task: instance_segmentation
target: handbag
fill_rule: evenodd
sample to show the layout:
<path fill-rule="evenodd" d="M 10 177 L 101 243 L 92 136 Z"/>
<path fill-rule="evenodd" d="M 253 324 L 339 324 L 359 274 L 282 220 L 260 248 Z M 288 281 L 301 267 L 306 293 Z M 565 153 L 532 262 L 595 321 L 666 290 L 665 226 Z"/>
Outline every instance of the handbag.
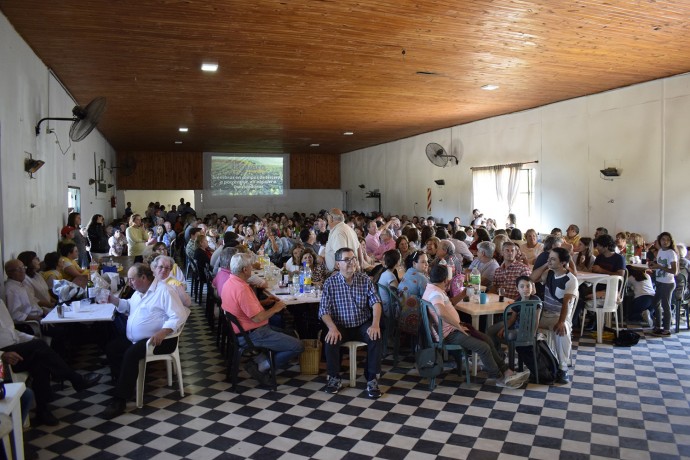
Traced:
<path fill-rule="evenodd" d="M 443 370 L 443 356 L 442 351 L 438 348 L 432 347 L 418 350 L 415 355 L 415 364 L 420 377 L 427 378 L 432 378 L 441 374 Z"/>

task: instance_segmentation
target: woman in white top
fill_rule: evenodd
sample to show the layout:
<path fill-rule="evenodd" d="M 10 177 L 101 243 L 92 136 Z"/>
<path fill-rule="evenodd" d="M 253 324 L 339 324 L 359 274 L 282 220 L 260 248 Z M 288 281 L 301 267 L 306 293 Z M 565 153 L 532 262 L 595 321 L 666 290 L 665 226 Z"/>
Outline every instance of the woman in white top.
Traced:
<path fill-rule="evenodd" d="M 650 276 L 645 270 L 629 267 L 629 273 L 628 284 L 633 288 L 634 297 L 631 315 L 633 318 L 639 316 L 650 328 L 654 326 L 653 320 L 654 314 L 654 305 L 655 290 Z"/>
<path fill-rule="evenodd" d="M 675 243 L 670 233 L 666 232 L 662 232 L 657 238 L 656 244 L 659 250 L 655 261 L 650 261 L 648 266 L 656 272 L 656 285 L 655 304 L 661 300 L 661 316 L 656 318 L 656 328 L 653 334 L 663 337 L 670 337 L 671 304 L 673 292 L 675 288 L 675 276 L 678 272 L 678 256 Z"/>
<path fill-rule="evenodd" d="M 529 229 L 525 234 L 525 241 L 520 247 L 520 251 L 525 257 L 528 265 L 533 265 L 538 255 L 543 252 L 544 248 L 543 244 L 537 241 L 537 232 L 533 229 Z"/>

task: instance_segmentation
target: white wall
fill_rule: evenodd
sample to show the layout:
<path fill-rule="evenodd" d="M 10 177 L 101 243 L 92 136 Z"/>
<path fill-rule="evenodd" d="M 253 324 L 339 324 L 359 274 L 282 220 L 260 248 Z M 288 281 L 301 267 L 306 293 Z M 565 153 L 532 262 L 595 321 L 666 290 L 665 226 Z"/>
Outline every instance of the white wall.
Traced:
<path fill-rule="evenodd" d="M 293 212 L 316 213 L 320 210 L 343 206 L 343 195 L 341 190 L 316 190 L 286 189 L 283 196 L 247 197 L 213 197 L 208 191 L 195 191 L 195 198 L 197 215 L 203 215 L 208 213 L 215 212 L 221 215 L 231 216 L 236 213 L 247 215 L 255 214 L 260 215 L 273 212 L 290 214 Z"/>
<path fill-rule="evenodd" d="M 60 228 L 65 224 L 67 216 L 67 185 L 80 187 L 83 224 L 87 224 L 93 213 L 111 216 L 110 197 L 116 191 L 113 187 L 108 193 L 95 195 L 94 186 L 88 186 L 88 178 L 94 178 L 94 151 L 98 161 L 104 158 L 108 166 L 114 163 L 114 151 L 98 132 L 94 131 L 82 142 L 70 144 L 68 133 L 71 122 L 43 122 L 40 136 L 35 136 L 34 127 L 42 117 L 69 117 L 75 103 L 4 17 L 0 14 L 0 120 L 0 198 L 2 202 L 0 228 L 0 238 L 3 262 L 24 250 L 35 250 L 41 257 L 47 252 L 55 250 Z M 24 162 L 27 152 L 46 163 L 31 180 L 24 171 Z M 44 133 L 47 127 L 55 129 L 55 135 Z M 115 183 L 106 170 L 105 177 L 109 182 Z M 90 101 L 78 101 L 84 105 Z"/>
<path fill-rule="evenodd" d="M 369 211 L 375 208 L 375 200 L 364 198 L 364 194 L 357 186 L 363 183 L 368 189 L 379 188 L 383 196 L 383 212 L 416 215 L 433 215 L 447 222 L 458 214 L 465 223 L 472 209 L 472 178 L 470 167 L 536 160 L 536 214 L 530 222 L 518 215 L 519 227 L 525 230 L 528 225 L 547 232 L 553 227 L 565 228 L 571 223 L 579 224 L 583 235 L 592 235 L 595 227 L 604 226 L 611 232 L 623 230 L 640 232 L 650 240 L 663 230 L 671 232 L 679 242 L 690 242 L 690 231 L 685 214 L 690 205 L 687 181 L 690 146 L 690 75 L 681 75 L 507 115 L 441 130 L 345 154 L 341 157 L 342 187 L 349 195 L 352 209 Z M 433 166 L 425 156 L 425 148 L 428 142 L 438 142 L 446 148 L 464 146 L 464 156 L 459 166 L 440 168 Z M 602 180 L 598 171 L 608 166 L 618 167 L 622 172 L 621 177 L 611 181 Z M 431 187 L 433 203 L 430 214 L 426 209 L 426 189 Z M 433 183 L 434 179 L 445 179 L 446 185 L 440 188 Z M 501 224 L 505 216 L 495 216 Z"/>

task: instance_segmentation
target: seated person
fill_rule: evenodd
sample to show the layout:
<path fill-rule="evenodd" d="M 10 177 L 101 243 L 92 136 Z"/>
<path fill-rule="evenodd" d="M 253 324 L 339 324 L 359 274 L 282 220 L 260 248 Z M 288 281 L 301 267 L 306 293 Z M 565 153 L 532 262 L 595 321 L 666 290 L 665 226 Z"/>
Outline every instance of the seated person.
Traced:
<path fill-rule="evenodd" d="M 605 234 L 598 237 L 594 240 L 594 245 L 598 253 L 592 267 L 592 272 L 611 275 L 625 276 L 626 264 L 624 255 L 615 253 L 616 243 L 610 235 Z"/>
<path fill-rule="evenodd" d="M 11 259 L 6 262 L 4 266 L 5 271 L 8 278 L 5 284 L 6 295 L 8 304 L 7 308 L 14 322 L 34 321 L 40 321 L 46 314 L 50 312 L 50 308 L 43 308 L 39 305 L 34 293 L 33 287 L 26 279 L 26 267 L 23 262 L 17 259 Z"/>
<path fill-rule="evenodd" d="M 494 281 L 491 288 L 491 292 L 497 292 L 499 288 L 504 288 L 506 297 L 510 299 L 516 299 L 520 297 L 516 287 L 516 281 L 519 276 L 530 276 L 532 270 L 525 264 L 517 260 L 518 248 L 514 242 L 510 241 L 506 241 L 503 245 L 502 251 L 503 259 L 503 263 L 494 271 Z"/>
<path fill-rule="evenodd" d="M 151 269 L 155 276 L 156 280 L 164 282 L 173 288 L 178 295 L 182 304 L 186 307 L 190 307 L 192 301 L 186 289 L 187 286 L 185 282 L 180 281 L 172 275 L 172 270 L 175 265 L 174 259 L 166 255 L 156 255 L 152 254 L 153 259 L 150 264 Z"/>
<path fill-rule="evenodd" d="M 505 332 L 506 328 L 509 330 L 515 327 L 519 317 L 519 308 L 515 307 L 510 314 L 507 325 L 501 321 L 494 324 L 487 329 L 487 334 L 491 339 L 493 344 L 500 356 L 505 357 L 501 344 L 508 344 L 505 340 Z M 541 302 L 541 300 L 536 294 L 536 290 L 535 285 L 529 277 L 524 275 L 517 278 L 516 283 L 518 291 L 520 295 L 520 299 L 515 301 L 537 301 Z"/>
<path fill-rule="evenodd" d="M 305 262 L 309 266 L 312 271 L 312 283 L 315 284 L 322 285 L 325 280 L 330 274 L 327 268 L 323 262 L 319 262 L 316 254 L 313 250 L 309 248 L 305 248 L 302 253 L 300 259 L 302 266 Z"/>
<path fill-rule="evenodd" d="M 196 239 L 197 244 L 194 253 L 194 259 L 196 263 L 200 282 L 202 285 L 211 280 L 207 280 L 207 271 L 209 274 L 211 269 L 210 262 L 210 257 L 208 254 L 208 241 L 205 235 L 201 234 L 197 234 Z"/>
<path fill-rule="evenodd" d="M 273 302 L 273 306 L 266 310 L 258 298 L 254 290 L 247 282 L 252 274 L 252 255 L 247 253 L 234 254 L 230 262 L 230 274 L 222 287 L 221 296 L 222 308 L 236 317 L 255 346 L 271 349 L 274 353 L 275 368 L 285 368 L 291 360 L 303 352 L 304 346 L 300 340 L 271 328 L 268 323 L 270 318 L 285 309 L 286 304 L 275 297 L 268 297 L 268 301 Z M 269 384 L 270 380 L 266 372 L 271 368 L 265 356 L 261 355 L 245 363 L 245 370 L 258 382 L 265 385 Z M 240 342 L 240 346 L 246 345 Z"/>
<path fill-rule="evenodd" d="M 550 252 L 546 265 L 534 270 L 531 276 L 532 281 L 541 280 L 545 288 L 544 295 L 543 310 L 540 317 L 539 326 L 540 330 L 546 334 L 548 346 L 555 352 L 559 367 L 555 382 L 565 384 L 571 381 L 568 372 L 568 366 L 572 345 L 571 333 L 572 329 L 572 315 L 578 296 L 578 283 L 576 277 L 567 269 L 570 261 L 570 252 L 564 248 L 553 248 Z"/>
<path fill-rule="evenodd" d="M 500 266 L 494 258 L 495 247 L 493 243 L 489 241 L 483 241 L 477 245 L 477 256 L 468 267 L 468 273 L 469 273 L 476 268 L 480 271 L 481 277 L 481 285 L 491 289 L 494 279 L 495 270 Z"/>
<path fill-rule="evenodd" d="M 342 387 L 340 372 L 341 358 L 340 347 L 343 342 L 353 340 L 362 341 L 367 344 L 367 363 L 365 369 L 365 378 L 367 382 L 367 396 L 374 400 L 381 396 L 377 378 L 381 371 L 381 352 L 382 346 L 380 325 L 382 316 L 382 306 L 373 284 L 368 276 L 357 270 L 357 258 L 353 249 L 345 247 L 335 251 L 335 261 L 338 271 L 325 281 L 319 309 L 319 317 L 328 329 L 325 339 L 324 353 L 326 357 L 328 377 L 324 392 L 335 395 Z"/>
<path fill-rule="evenodd" d="M 63 279 L 70 281 L 85 289 L 88 281 L 88 268 L 82 269 L 79 266 L 77 260 L 79 256 L 79 252 L 77 246 L 72 243 L 62 244 L 59 251 L 61 255 L 61 259 L 63 268 L 61 274 Z"/>
<path fill-rule="evenodd" d="M 50 252 L 45 255 L 44 262 L 44 270 L 40 272 L 46 283 L 52 292 L 53 283 L 55 280 L 59 280 L 63 279 L 61 272 L 64 267 L 64 263 L 57 252 Z"/>
<path fill-rule="evenodd" d="M 119 227 L 115 227 L 114 230 L 113 235 L 108 239 L 108 243 L 110 248 L 109 253 L 110 256 L 122 256 L 125 252 L 127 248 L 127 240 L 122 231 Z"/>
<path fill-rule="evenodd" d="M 2 360 L 5 365 L 12 365 L 14 372 L 28 372 L 33 382 L 32 386 L 36 400 L 36 417 L 34 421 L 35 425 L 57 426 L 59 422 L 49 409 L 48 405 L 52 398 L 51 381 L 51 376 L 58 380 L 69 380 L 76 391 L 81 391 L 96 385 L 100 380 L 101 374 L 89 374 L 82 376 L 70 368 L 57 353 L 53 350 L 42 340 L 37 339 L 32 336 L 16 330 L 11 317 L 3 301 L 0 298 L 0 348 L 3 352 Z"/>
<path fill-rule="evenodd" d="M 525 241 L 520 247 L 520 252 L 524 255 L 528 265 L 534 265 L 537 257 L 541 254 L 544 249 L 544 244 L 537 242 L 537 232 L 533 229 L 528 229 L 525 235 Z"/>
<path fill-rule="evenodd" d="M 502 387 L 519 388 L 529 379 L 529 372 L 516 373 L 511 370 L 500 356 L 488 336 L 476 330 L 470 325 L 461 322 L 458 312 L 454 307 L 446 293 L 448 285 L 448 268 L 444 265 L 434 265 L 430 271 L 430 282 L 427 286 L 422 298 L 435 306 L 443 321 L 443 335 L 445 343 L 459 345 L 468 351 L 474 352 L 479 356 L 490 379 L 496 379 L 496 385 Z M 456 359 L 459 370 L 462 364 L 458 351 L 448 351 Z M 432 310 L 433 321 L 438 325 L 438 320 Z"/>
<path fill-rule="evenodd" d="M 399 284 L 398 278 L 395 270 L 400 260 L 400 254 L 398 249 L 386 251 L 383 255 L 383 264 L 386 270 L 381 273 L 377 284 L 397 288 Z M 389 317 L 390 315 L 389 308 L 391 301 L 388 291 L 378 286 L 377 285 L 378 292 L 381 299 L 384 312 L 384 316 Z"/>
<path fill-rule="evenodd" d="M 147 344 L 150 338 L 156 354 L 171 353 L 177 346 L 177 338 L 166 340 L 166 336 L 180 331 L 190 313 L 182 304 L 179 297 L 173 288 L 163 282 L 156 280 L 149 266 L 142 263 L 135 263 L 128 271 L 127 280 L 135 292 L 129 300 L 120 299 L 114 295 L 109 295 L 109 302 L 115 305 L 118 312 L 129 315 L 125 334 L 112 339 L 106 346 L 106 354 L 111 367 L 111 375 L 115 384 L 112 401 L 100 415 L 109 420 L 125 412 L 127 399 L 134 394 L 139 368 L 139 361 L 145 357 Z"/>
<path fill-rule="evenodd" d="M 428 281 L 427 271 L 429 266 L 427 254 L 419 250 L 412 253 L 405 262 L 407 269 L 398 287 L 399 292 L 406 297 L 414 296 L 420 299 L 426 288 Z"/>
<path fill-rule="evenodd" d="M 39 274 L 40 266 L 40 260 L 34 251 L 24 251 L 18 255 L 17 259 L 21 261 L 26 268 L 26 275 L 25 282 L 30 284 L 32 286 L 37 303 L 40 307 L 52 309 L 56 303 L 55 298 L 51 295 L 50 288 L 43 277 Z"/>
<path fill-rule="evenodd" d="M 291 273 L 297 271 L 299 271 L 302 252 L 304 251 L 304 246 L 299 244 L 292 248 L 292 256 L 285 264 L 285 268 Z"/>

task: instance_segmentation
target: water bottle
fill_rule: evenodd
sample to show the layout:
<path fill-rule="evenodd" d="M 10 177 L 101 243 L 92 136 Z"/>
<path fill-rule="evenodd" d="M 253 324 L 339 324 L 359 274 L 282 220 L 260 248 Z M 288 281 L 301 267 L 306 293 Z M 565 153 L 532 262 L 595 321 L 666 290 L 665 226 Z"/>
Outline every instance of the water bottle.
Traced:
<path fill-rule="evenodd" d="M 481 292 L 481 274 L 477 267 L 472 269 L 470 276 L 470 284 L 474 289 L 474 294 L 471 300 L 475 303 L 479 303 L 479 295 Z"/>
<path fill-rule="evenodd" d="M 303 262 L 303 264 L 300 270 L 299 277 L 299 292 L 300 294 L 304 293 L 305 276 L 306 266 L 306 262 Z"/>
<path fill-rule="evenodd" d="M 300 279 L 299 272 L 295 271 L 292 276 L 292 283 L 290 288 L 290 292 L 293 296 L 294 295 L 298 292 L 299 288 Z"/>
<path fill-rule="evenodd" d="M 313 288 L 312 281 L 312 273 L 311 268 L 307 265 L 305 263 L 304 269 L 305 267 L 304 274 L 304 294 L 308 294 L 312 293 Z"/>

